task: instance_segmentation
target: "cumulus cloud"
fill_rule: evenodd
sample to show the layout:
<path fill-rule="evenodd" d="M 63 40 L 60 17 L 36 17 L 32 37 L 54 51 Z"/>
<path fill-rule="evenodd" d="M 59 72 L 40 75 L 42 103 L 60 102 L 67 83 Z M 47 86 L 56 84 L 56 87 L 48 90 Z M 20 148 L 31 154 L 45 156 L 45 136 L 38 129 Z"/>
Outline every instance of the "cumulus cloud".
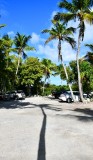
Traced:
<path fill-rule="evenodd" d="M 44 39 L 40 37 L 41 36 L 33 32 L 31 36 L 32 36 L 31 41 L 32 45 L 33 44 L 39 43 L 45 41 Z"/>
<path fill-rule="evenodd" d="M 58 44 L 58 41 L 56 40 L 52 41 L 50 41 L 52 42 L 46 45 L 39 43 L 38 42 L 37 49 L 36 48 L 37 52 L 34 53 L 38 55 L 38 56 L 42 56 L 42 58 L 46 58 L 50 59 L 56 63 L 58 63 L 58 46 L 57 48 Z M 64 42 L 63 44 L 62 42 L 62 53 L 64 61 L 67 62 L 73 60 L 75 60 L 76 56 L 74 49 L 73 51 L 70 45 Z"/>
<path fill-rule="evenodd" d="M 9 31 L 7 34 L 11 36 L 13 36 L 15 34 L 14 31 Z"/>

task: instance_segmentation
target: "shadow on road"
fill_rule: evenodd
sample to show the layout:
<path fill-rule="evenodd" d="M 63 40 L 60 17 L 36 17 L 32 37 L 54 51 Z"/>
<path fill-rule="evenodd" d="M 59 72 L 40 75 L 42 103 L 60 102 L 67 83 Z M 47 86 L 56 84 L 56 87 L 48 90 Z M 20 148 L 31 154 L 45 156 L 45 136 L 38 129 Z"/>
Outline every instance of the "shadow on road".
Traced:
<path fill-rule="evenodd" d="M 86 121 L 84 122 L 89 121 L 93 121 L 93 110 L 88 108 L 80 109 L 82 108 L 77 108 L 73 110 L 73 111 L 81 113 L 82 113 L 85 115 L 75 116 L 79 119 L 77 120 Z"/>
<path fill-rule="evenodd" d="M 41 110 L 43 114 L 43 120 L 40 134 L 39 144 L 38 151 L 38 155 L 37 160 L 46 160 L 46 152 L 45 139 L 46 125 L 46 117 L 47 117 L 42 106 L 40 106 Z"/>
<path fill-rule="evenodd" d="M 60 114 L 60 113 L 55 115 L 60 116 L 68 118 L 74 118 L 80 121 L 86 122 L 90 122 L 93 121 L 93 110 L 89 108 L 81 108 L 83 109 L 79 108 L 74 108 L 76 109 L 68 109 L 69 112 L 66 114 Z M 78 111 L 78 116 L 77 114 Z M 70 112 L 71 110 L 71 114 Z M 72 113 L 72 111 L 73 111 L 73 112 Z"/>

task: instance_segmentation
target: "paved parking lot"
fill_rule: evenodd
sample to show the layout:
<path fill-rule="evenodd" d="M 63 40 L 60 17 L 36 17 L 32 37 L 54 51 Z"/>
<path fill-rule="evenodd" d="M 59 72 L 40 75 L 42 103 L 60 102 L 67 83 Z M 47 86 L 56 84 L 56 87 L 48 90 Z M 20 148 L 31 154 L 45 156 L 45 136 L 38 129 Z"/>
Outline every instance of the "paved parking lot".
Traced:
<path fill-rule="evenodd" d="M 93 103 L 86 104 L 82 104 L 78 103 L 79 104 L 70 103 L 72 104 L 62 103 L 58 102 L 58 100 L 48 98 L 38 97 L 31 97 L 24 100 L 4 102 L 0 102 L 0 160 L 93 160 Z"/>

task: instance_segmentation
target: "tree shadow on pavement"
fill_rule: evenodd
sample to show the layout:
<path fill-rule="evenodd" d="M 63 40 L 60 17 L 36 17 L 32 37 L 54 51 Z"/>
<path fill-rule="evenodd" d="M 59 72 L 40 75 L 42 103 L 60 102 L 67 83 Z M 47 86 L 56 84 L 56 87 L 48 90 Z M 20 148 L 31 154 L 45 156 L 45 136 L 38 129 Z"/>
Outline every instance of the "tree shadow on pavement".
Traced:
<path fill-rule="evenodd" d="M 1 108 L 6 109 L 14 109 L 18 108 L 23 109 L 25 105 L 26 106 L 29 106 L 31 104 L 28 102 L 26 102 L 15 100 L 11 101 L 5 101 L 0 104 L 0 110 Z"/>
<path fill-rule="evenodd" d="M 69 109 L 67 110 L 72 112 L 70 114 L 70 112 L 66 114 L 62 115 L 63 114 L 56 114 L 57 116 L 61 116 L 69 118 L 77 118 L 77 120 L 85 122 L 89 122 L 93 121 L 93 110 L 88 108 L 80 109 L 82 108 L 75 108 L 77 109 L 72 110 L 74 109 Z M 77 111 L 79 113 L 77 116 Z"/>
<path fill-rule="evenodd" d="M 77 108 L 73 110 L 73 111 L 85 114 L 83 115 L 78 115 L 77 117 L 77 115 L 75 116 L 79 119 L 77 120 L 86 121 L 93 121 L 93 110 L 88 108 L 80 109 L 82 108 Z"/>

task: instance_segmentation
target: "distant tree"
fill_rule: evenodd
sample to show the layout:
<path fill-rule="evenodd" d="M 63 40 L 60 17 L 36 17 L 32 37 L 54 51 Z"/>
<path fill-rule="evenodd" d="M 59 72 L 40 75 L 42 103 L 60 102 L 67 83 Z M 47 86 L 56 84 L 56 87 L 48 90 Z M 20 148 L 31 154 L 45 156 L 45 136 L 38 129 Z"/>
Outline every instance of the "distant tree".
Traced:
<path fill-rule="evenodd" d="M 42 63 L 42 67 L 45 78 L 43 86 L 43 93 L 44 95 L 44 91 L 46 80 L 49 79 L 51 74 L 53 74 L 54 69 L 55 71 L 56 66 L 53 62 L 52 64 L 52 61 L 48 59 L 45 59 L 45 58 L 40 62 Z"/>
<path fill-rule="evenodd" d="M 22 35 L 18 33 L 17 33 L 14 39 L 15 49 L 16 53 L 17 51 L 18 57 L 18 62 L 16 71 L 16 75 L 17 75 L 19 66 L 20 64 L 20 59 L 21 57 L 26 58 L 27 56 L 25 52 L 26 51 L 32 51 L 36 49 L 33 47 L 31 47 L 27 44 L 28 42 L 31 38 L 31 36 L 28 36 Z"/>
<path fill-rule="evenodd" d="M 80 67 L 81 73 L 80 71 L 81 75 L 80 74 L 81 78 L 82 86 L 85 93 L 86 91 L 88 93 L 93 90 L 93 69 L 92 65 L 88 62 L 86 61 L 82 61 L 80 60 L 79 64 L 80 62 Z M 71 78 L 70 76 L 70 81 L 74 83 L 73 84 L 74 88 L 77 88 L 78 83 L 77 76 L 78 78 L 77 70 L 77 66 L 75 61 L 71 61 L 73 62 L 70 62 L 70 66 L 72 74 Z"/>
<path fill-rule="evenodd" d="M 27 86 L 29 90 L 30 93 L 30 88 L 33 86 L 35 88 L 33 92 L 35 93 L 33 94 L 37 94 L 38 92 L 38 86 L 40 82 L 43 75 L 42 67 L 41 66 L 41 62 L 37 59 L 39 58 L 32 57 L 28 57 L 23 63 L 21 67 L 20 76 L 20 84 L 23 85 Z"/>

